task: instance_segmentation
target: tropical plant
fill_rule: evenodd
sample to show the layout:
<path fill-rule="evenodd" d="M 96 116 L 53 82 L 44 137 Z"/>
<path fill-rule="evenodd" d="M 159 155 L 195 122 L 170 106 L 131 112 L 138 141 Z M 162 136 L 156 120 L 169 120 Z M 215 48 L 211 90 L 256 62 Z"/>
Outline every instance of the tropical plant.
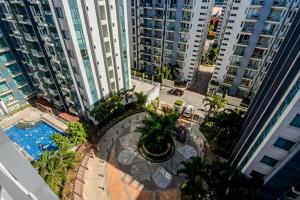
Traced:
<path fill-rule="evenodd" d="M 137 102 L 136 102 L 138 106 L 142 107 L 146 102 L 147 98 L 147 95 L 144 94 L 142 90 L 141 92 L 135 92 L 134 94 L 137 98 Z"/>
<path fill-rule="evenodd" d="M 38 169 L 39 174 L 56 194 L 60 195 L 64 182 L 65 181 L 67 177 L 66 175 L 68 170 L 74 168 L 76 165 L 77 160 L 78 162 L 78 154 L 74 151 L 70 150 L 69 146 L 61 145 L 58 151 L 46 151 L 41 154 L 38 160 L 32 162 L 33 167 Z"/>
<path fill-rule="evenodd" d="M 178 106 L 182 106 L 184 102 L 181 100 L 176 100 L 174 104 Z"/>
<path fill-rule="evenodd" d="M 215 95 L 216 96 L 209 97 L 205 97 L 203 100 L 203 101 L 205 107 L 209 107 L 207 113 L 206 118 L 205 116 L 205 120 L 206 122 L 207 118 L 211 116 L 211 114 L 215 114 L 217 112 L 222 108 L 224 108 L 227 102 L 227 100 L 219 96 Z"/>
<path fill-rule="evenodd" d="M 207 166 L 206 160 L 205 160 L 200 157 L 192 157 L 190 162 L 183 161 L 181 164 L 183 166 L 177 172 L 177 174 L 185 174 L 186 178 L 180 188 L 183 195 L 183 199 L 192 200 L 198 200 L 207 199 L 208 191 L 206 180 L 208 175 Z"/>
<path fill-rule="evenodd" d="M 87 128 L 83 123 L 79 122 L 70 122 L 66 131 L 66 136 L 70 139 L 70 143 L 74 144 L 75 145 L 79 145 L 87 141 L 88 132 Z"/>
<path fill-rule="evenodd" d="M 247 177 L 239 171 L 231 167 L 228 162 L 222 161 L 215 161 L 209 168 L 209 182 L 210 186 L 214 189 L 218 198 L 219 199 L 242 200 L 256 200 L 256 193 L 259 188 L 263 185 L 263 180 L 261 179 L 250 177 L 252 178 Z"/>
<path fill-rule="evenodd" d="M 65 136 L 60 133 L 56 133 L 52 135 L 51 138 L 59 148 L 63 146 L 67 146 L 71 147 L 73 144 L 71 143 L 69 138 Z"/>
<path fill-rule="evenodd" d="M 159 78 L 160 82 L 161 81 L 164 79 L 172 80 L 175 79 L 175 78 L 179 73 L 178 69 L 175 67 L 171 67 L 167 65 L 165 65 L 161 67 L 157 67 L 156 69 L 156 73 Z"/>
<path fill-rule="evenodd" d="M 149 145 L 152 150 L 156 152 L 162 152 L 166 147 L 172 136 L 177 130 L 176 126 L 176 122 L 179 116 L 177 113 L 166 114 L 164 115 L 160 115 L 154 112 L 148 111 L 149 117 L 145 117 L 147 118 L 143 121 L 143 126 L 137 128 L 136 131 L 141 133 L 140 140 L 140 144 L 145 145 Z"/>

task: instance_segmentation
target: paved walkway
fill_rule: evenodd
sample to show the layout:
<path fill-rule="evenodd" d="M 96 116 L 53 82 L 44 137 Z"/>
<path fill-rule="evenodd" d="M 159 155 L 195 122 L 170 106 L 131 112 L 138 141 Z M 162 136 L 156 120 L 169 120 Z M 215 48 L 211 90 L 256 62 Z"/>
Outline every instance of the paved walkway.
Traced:
<path fill-rule="evenodd" d="M 57 117 L 51 114 L 43 112 L 38 109 L 33 107 L 28 107 L 30 108 L 25 108 L 25 109 L 14 114 L 13 115 L 6 118 L 1 121 L 0 122 L 0 127 L 3 129 L 5 129 L 14 124 L 20 121 L 29 122 L 34 122 L 39 120 L 43 120 L 49 123 L 56 128 L 63 131 L 67 129 L 67 124 Z"/>
<path fill-rule="evenodd" d="M 137 143 L 139 138 L 139 134 L 135 132 L 136 127 L 140 125 L 145 116 L 145 113 L 139 113 L 126 118 L 109 129 L 99 142 L 97 147 L 98 151 L 95 158 L 89 160 L 88 169 L 85 175 L 83 193 L 84 199 L 99 199 L 124 200 L 147 199 L 179 199 L 178 187 L 185 177 L 177 176 L 177 171 L 180 166 L 180 162 L 188 159 L 192 156 L 203 155 L 202 149 L 203 145 L 201 138 L 194 135 L 188 135 L 186 143 L 182 144 L 177 143 L 175 152 L 171 159 L 163 163 L 156 164 L 148 162 L 141 157 L 137 150 Z"/>

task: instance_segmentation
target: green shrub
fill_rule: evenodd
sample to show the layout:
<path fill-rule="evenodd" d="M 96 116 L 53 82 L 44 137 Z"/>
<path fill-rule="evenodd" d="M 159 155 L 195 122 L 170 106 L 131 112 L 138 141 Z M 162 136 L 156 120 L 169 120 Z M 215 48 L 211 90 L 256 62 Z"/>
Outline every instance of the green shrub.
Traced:
<path fill-rule="evenodd" d="M 66 130 L 66 134 L 68 138 L 69 138 L 71 143 L 75 145 L 79 145 L 87 141 L 88 132 L 87 128 L 83 123 L 79 122 L 70 122 L 68 126 L 68 129 Z"/>
<path fill-rule="evenodd" d="M 52 135 L 51 138 L 60 149 L 62 146 L 66 146 L 70 147 L 74 145 L 71 143 L 69 138 L 59 133 L 56 133 Z"/>
<path fill-rule="evenodd" d="M 176 100 L 174 104 L 178 106 L 182 106 L 184 102 L 181 100 Z"/>

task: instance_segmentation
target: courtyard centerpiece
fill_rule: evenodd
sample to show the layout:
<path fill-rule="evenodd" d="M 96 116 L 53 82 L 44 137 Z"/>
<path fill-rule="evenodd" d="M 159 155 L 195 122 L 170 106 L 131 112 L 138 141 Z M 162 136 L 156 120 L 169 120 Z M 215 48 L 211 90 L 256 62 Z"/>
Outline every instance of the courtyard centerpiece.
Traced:
<path fill-rule="evenodd" d="M 179 116 L 178 113 L 173 113 L 161 115 L 156 113 L 152 111 L 148 111 L 149 116 L 144 119 L 142 126 L 138 127 L 136 131 L 142 134 L 141 135 L 139 140 L 138 147 L 139 151 L 144 158 L 151 161 L 156 162 L 162 162 L 168 160 L 174 152 L 175 148 L 175 142 L 173 137 L 175 136 L 177 131 L 176 124 L 177 120 Z"/>

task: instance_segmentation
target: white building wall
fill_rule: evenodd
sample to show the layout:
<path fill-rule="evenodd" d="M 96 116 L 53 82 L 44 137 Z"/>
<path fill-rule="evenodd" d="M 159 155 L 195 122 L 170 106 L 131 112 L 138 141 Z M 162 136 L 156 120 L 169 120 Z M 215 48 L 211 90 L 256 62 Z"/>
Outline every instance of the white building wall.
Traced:
<path fill-rule="evenodd" d="M 189 33 L 188 48 L 186 51 L 186 56 L 184 60 L 184 67 L 182 70 L 183 74 L 183 78 L 189 82 L 191 82 L 195 68 L 198 68 L 201 59 L 201 55 L 204 48 L 206 38 L 208 29 L 210 22 L 211 10 L 213 5 L 213 1 L 212 0 L 205 2 L 195 0 L 197 1 L 194 1 L 193 11 L 191 23 L 191 27 Z"/>
<path fill-rule="evenodd" d="M 223 19 L 223 25 L 224 29 L 223 35 L 223 39 L 220 46 L 220 49 L 217 61 L 216 67 L 214 71 L 212 76 L 212 80 L 219 81 L 217 82 L 222 83 L 224 80 L 226 72 L 227 72 L 228 66 L 230 63 L 230 57 L 233 55 L 235 46 L 238 40 L 238 36 L 242 29 L 241 25 L 246 15 L 246 10 L 248 6 L 249 8 L 250 1 L 247 1 L 242 3 L 232 3 L 228 2 L 226 6 L 234 7 L 238 7 L 238 10 L 231 10 L 228 19 Z M 230 34 L 225 34 L 228 33 Z"/>

